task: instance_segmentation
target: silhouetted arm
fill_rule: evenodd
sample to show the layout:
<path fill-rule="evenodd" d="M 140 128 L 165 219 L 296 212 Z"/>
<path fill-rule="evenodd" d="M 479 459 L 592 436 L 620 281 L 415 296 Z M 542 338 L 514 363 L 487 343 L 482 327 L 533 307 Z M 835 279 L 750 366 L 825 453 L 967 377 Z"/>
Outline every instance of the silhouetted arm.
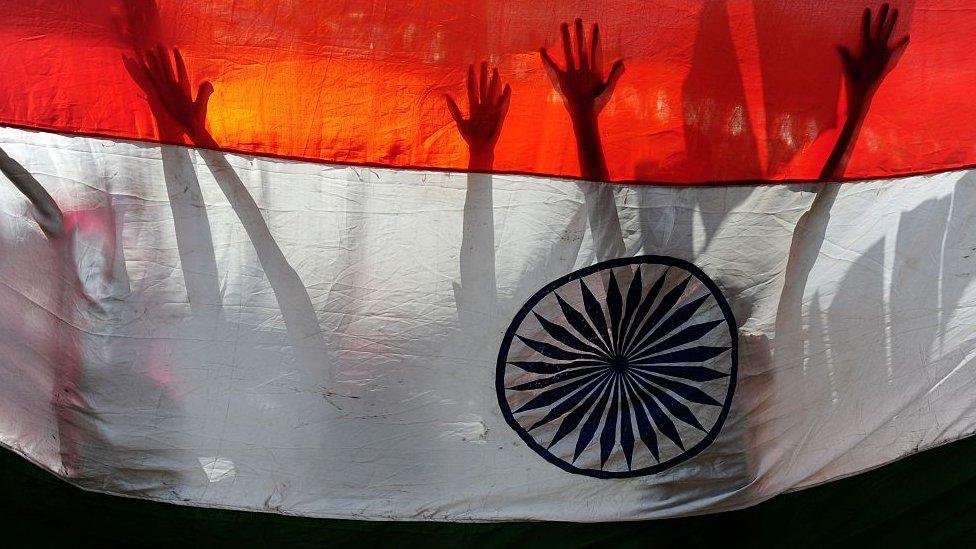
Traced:
<path fill-rule="evenodd" d="M 201 188 L 189 152 L 181 146 L 161 145 L 163 173 L 169 199 L 181 268 L 186 284 L 187 299 L 196 312 L 220 310 L 211 308 L 222 301 L 211 227 Z M 160 139 L 164 143 L 181 143 L 184 132 L 182 124 L 169 113 L 160 93 L 173 93 L 164 78 L 154 77 L 153 73 L 161 70 L 163 60 L 169 66 L 168 52 L 145 46 L 159 32 L 159 13 L 154 1 L 122 3 L 122 12 L 116 22 L 121 38 L 132 46 L 135 56 L 123 58 L 128 73 L 145 93 Z M 205 108 L 206 97 L 213 88 L 200 87 L 197 109 Z M 181 82 L 187 82 L 186 68 L 180 55 L 178 62 Z M 174 101 L 184 101 L 185 92 L 182 87 Z M 199 113 L 192 118 L 201 119 Z"/>
<path fill-rule="evenodd" d="M 575 135 L 581 176 L 588 181 L 608 181 L 609 175 L 599 129 L 598 116 L 609 99 L 617 82 L 624 71 L 623 60 L 618 60 L 613 63 L 607 77 L 603 76 L 599 26 L 595 23 L 592 28 L 591 39 L 588 47 L 581 19 L 575 19 L 575 55 L 568 24 L 561 24 L 562 42 L 566 67 L 562 68 L 555 63 L 545 48 L 540 48 L 540 54 L 547 72 L 555 88 L 561 95 L 571 119 Z M 596 253 L 600 261 L 624 255 L 625 249 L 612 189 L 606 184 L 583 183 L 582 187 L 590 226 L 594 239 Z"/>
<path fill-rule="evenodd" d="M 28 199 L 35 208 L 34 217 L 44 232 L 50 237 L 55 238 L 61 235 L 63 228 L 63 215 L 60 209 L 52 197 L 34 177 L 20 164 L 9 156 L 4 151 L 0 149 L 0 170 Z"/>
<path fill-rule="evenodd" d="M 888 69 L 892 54 L 908 42 L 907 35 L 889 48 L 888 44 L 898 16 L 896 9 L 888 19 L 889 5 L 883 4 L 877 23 L 872 31 L 871 9 L 865 9 L 862 21 L 862 50 L 856 58 L 845 47 L 839 47 L 844 68 L 848 107 L 848 116 L 834 149 L 821 173 L 821 180 L 838 179 L 842 174 L 851 148 L 867 110 L 871 97 Z M 838 196 L 840 185 L 824 183 L 820 187 L 809 208 L 799 219 L 794 229 L 785 270 L 784 283 L 778 303 L 775 334 L 793 334 L 802 332 L 803 307 L 810 276 L 826 239 L 832 206 Z M 776 343 L 777 352 L 789 357 L 802 356 L 802 342 L 788 337 Z"/>
<path fill-rule="evenodd" d="M 174 48 L 171 59 L 169 53 L 160 46 L 151 51 L 137 52 L 136 58 L 125 58 L 126 67 L 147 94 L 151 103 L 160 106 L 172 121 L 197 145 L 201 147 L 200 154 L 208 165 L 218 185 L 238 217 L 255 249 L 259 261 L 273 290 L 284 320 L 289 338 L 293 341 L 302 363 L 309 367 L 322 363 L 330 363 L 331 358 L 323 357 L 326 348 L 313 304 L 298 273 L 292 268 L 270 231 L 261 211 L 239 176 L 221 152 L 213 150 L 219 147 L 206 128 L 207 102 L 214 88 L 207 80 L 201 83 L 194 99 L 186 65 L 178 48 Z"/>
<path fill-rule="evenodd" d="M 861 51 L 855 56 L 845 46 L 838 47 L 843 64 L 848 114 L 837 141 L 820 175 L 821 180 L 838 179 L 843 175 L 852 146 L 855 141 L 874 94 L 890 67 L 892 57 L 908 43 L 909 36 L 905 36 L 890 45 L 893 30 L 898 18 L 898 9 L 890 10 L 889 4 L 885 3 L 881 7 L 876 21 L 872 25 L 872 11 L 867 7 L 863 13 L 861 29 Z"/>
<path fill-rule="evenodd" d="M 490 71 L 486 62 L 480 65 L 480 79 L 476 75 L 474 65 L 468 66 L 467 91 L 469 116 L 465 119 L 454 99 L 446 95 L 447 105 L 462 137 L 469 146 L 469 169 L 463 214 L 460 259 L 460 291 L 458 295 L 459 313 L 489 314 L 497 297 L 495 270 L 494 227 L 492 189 L 492 178 L 489 173 L 493 166 L 494 152 L 510 102 L 511 90 L 508 84 L 502 86 L 497 69 Z"/>

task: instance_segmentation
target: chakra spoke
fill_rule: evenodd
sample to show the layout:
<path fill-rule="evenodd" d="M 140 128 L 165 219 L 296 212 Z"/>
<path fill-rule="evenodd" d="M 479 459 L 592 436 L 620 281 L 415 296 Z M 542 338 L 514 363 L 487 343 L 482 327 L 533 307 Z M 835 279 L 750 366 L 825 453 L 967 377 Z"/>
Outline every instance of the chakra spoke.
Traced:
<path fill-rule="evenodd" d="M 598 375 L 601 371 L 594 371 L 586 376 L 571 382 L 544 391 L 534 397 L 514 412 L 519 413 L 550 406 L 583 385 L 594 382 L 593 377 Z"/>
<path fill-rule="evenodd" d="M 588 394 L 584 401 L 580 402 L 577 407 L 564 418 L 557 431 L 549 443 L 549 447 L 554 446 L 557 442 L 576 429 L 588 411 L 592 407 L 594 402 L 606 391 L 606 387 L 609 381 L 610 375 L 608 372 L 599 378 L 598 384 L 595 384 L 595 390 Z"/>
<path fill-rule="evenodd" d="M 575 393 L 558 404 L 552 407 L 548 413 L 529 428 L 530 431 L 548 423 L 566 414 L 571 410 L 583 408 L 579 415 L 584 414 L 589 405 L 584 406 L 579 402 L 595 391 L 597 391 L 605 377 L 610 375 L 608 372 L 603 375 L 594 379 L 592 383 L 584 386 Z M 554 438 L 554 440 L 550 442 L 550 446 L 559 440 Z M 576 426 L 574 424 L 572 428 L 566 427 L 570 430 Z M 563 422 L 569 421 L 569 418 Z M 575 422 L 578 424 L 579 420 Z"/>
<path fill-rule="evenodd" d="M 655 399 L 645 385 L 641 384 L 639 379 L 633 375 L 628 378 L 633 382 L 635 390 L 641 402 L 647 409 L 650 414 L 657 429 L 675 443 L 680 449 L 684 450 L 685 448 L 674 423 L 655 401 Z"/>
<path fill-rule="evenodd" d="M 540 324 L 549 335 L 559 342 L 569 347 L 581 352 L 595 355 L 608 360 L 609 356 L 601 349 L 585 343 L 576 337 L 566 329 L 546 319 L 537 313 L 533 313 Z"/>
<path fill-rule="evenodd" d="M 560 363 L 553 363 L 534 361 L 509 361 L 508 364 L 512 365 L 526 372 L 545 375 L 554 374 L 567 370 L 583 367 L 607 365 L 604 360 L 575 360 L 575 361 Z"/>
<path fill-rule="evenodd" d="M 648 412 L 636 388 L 632 386 L 628 376 L 623 376 L 627 388 L 627 392 L 629 399 L 633 404 L 635 418 L 638 428 L 638 432 L 641 439 L 656 461 L 660 461 L 659 451 L 657 437 L 651 423 Z"/>
<path fill-rule="evenodd" d="M 534 340 L 518 335 L 518 339 L 522 341 L 525 345 L 548 358 L 559 360 L 593 359 L 600 360 L 602 357 L 589 353 L 582 353 L 574 351 L 566 350 L 551 344 Z"/>
<path fill-rule="evenodd" d="M 602 395 L 600 399 L 581 428 L 574 452 L 573 461 L 577 460 L 579 456 L 585 449 L 595 434 L 601 420 L 603 419 L 609 398 L 612 391 L 608 382 L 602 390 Z"/>
<path fill-rule="evenodd" d="M 601 340 L 582 314 L 563 300 L 558 293 L 553 293 L 564 316 L 572 328 L 589 341 L 603 350 L 606 354 L 610 353 L 609 347 Z"/>
<path fill-rule="evenodd" d="M 643 364 L 647 365 L 654 364 L 702 363 L 719 355 L 730 349 L 729 347 L 696 346 L 664 354 L 656 354 L 648 352 L 631 357 L 628 361 L 632 364 Z"/>
<path fill-rule="evenodd" d="M 709 368 L 697 366 L 654 366 L 630 365 L 635 371 L 640 370 L 653 372 L 658 374 L 701 382 L 711 381 L 729 376 L 729 374 L 717 371 Z"/>
<path fill-rule="evenodd" d="M 609 334 L 605 316 L 602 307 L 593 295 L 581 278 L 580 283 L 580 288 L 586 313 L 590 321 L 596 329 L 598 334 L 603 340 L 607 347 L 610 347 L 611 340 Z M 611 355 L 614 353 L 611 348 Z"/>
<path fill-rule="evenodd" d="M 676 310 L 653 331 L 648 338 L 647 342 L 652 343 L 667 335 L 675 329 L 687 322 L 698 310 L 702 304 L 709 297 L 707 294 L 684 305 Z"/>
<path fill-rule="evenodd" d="M 618 343 L 622 312 L 622 299 L 613 269 L 609 269 L 609 280 L 606 297 L 607 301 L 607 309 L 610 319 L 610 329 L 612 334 L 609 339 L 611 350 L 615 354 L 620 352 L 620 348 Z"/>
<path fill-rule="evenodd" d="M 652 286 L 647 295 L 640 305 L 631 316 L 633 317 L 629 320 L 626 336 L 625 334 L 623 349 L 628 349 L 631 341 L 642 322 L 648 315 L 664 284 L 670 270 L 665 271 Z"/>
<path fill-rule="evenodd" d="M 614 382 L 611 390 L 612 394 L 609 407 L 600 440 L 601 454 L 601 468 L 605 465 L 616 443 L 617 422 L 618 414 L 618 400 L 619 376 L 615 376 Z"/>
<path fill-rule="evenodd" d="M 642 275 L 639 264 L 635 269 L 633 275 L 626 297 L 626 304 L 625 315 L 622 319 L 620 330 L 619 339 L 617 348 L 623 350 L 627 331 L 632 320 L 636 316 L 643 290 Z"/>
<path fill-rule="evenodd" d="M 693 386 L 674 380 L 665 378 L 634 369 L 633 373 L 650 382 L 662 388 L 666 389 L 691 402 L 714 406 L 720 406 L 720 403 L 703 391 Z"/>
<path fill-rule="evenodd" d="M 631 378 L 647 391 L 653 395 L 654 399 L 660 402 L 673 416 L 690 425 L 704 432 L 704 428 L 690 410 L 686 406 L 664 391 L 656 387 L 639 375 L 636 375 Z"/>
<path fill-rule="evenodd" d="M 541 378 L 514 386 L 508 388 L 509 390 L 522 391 L 534 390 L 547 387 L 562 382 L 591 374 L 597 371 L 606 370 L 606 365 L 583 368 L 562 372 L 553 376 Z"/>
<path fill-rule="evenodd" d="M 690 280 L 690 276 L 688 276 L 666 294 L 650 316 L 645 321 L 629 346 L 625 349 L 625 353 L 630 354 L 631 350 L 634 346 L 640 346 L 647 337 L 652 329 L 658 324 L 665 314 L 669 312 L 684 292 Z"/>
<path fill-rule="evenodd" d="M 652 354 L 671 349 L 698 340 L 724 321 L 722 319 L 688 326 L 677 333 L 652 346 L 646 350 L 646 354 Z"/>
<path fill-rule="evenodd" d="M 629 394 L 625 394 L 625 376 L 617 376 L 617 390 L 621 393 L 620 404 L 620 411 L 621 419 L 620 434 L 621 444 L 627 464 L 628 470 L 632 468 L 632 462 L 634 443 L 633 427 L 631 423 L 630 404 L 630 399 Z"/>

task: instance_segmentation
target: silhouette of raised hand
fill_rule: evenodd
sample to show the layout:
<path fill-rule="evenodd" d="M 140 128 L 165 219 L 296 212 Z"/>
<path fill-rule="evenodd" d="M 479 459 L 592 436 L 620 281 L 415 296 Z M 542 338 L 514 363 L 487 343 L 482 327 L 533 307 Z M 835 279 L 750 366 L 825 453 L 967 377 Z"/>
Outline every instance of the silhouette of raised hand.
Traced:
<path fill-rule="evenodd" d="M 897 9 L 891 10 L 889 4 L 885 3 L 881 7 L 876 22 L 872 26 L 872 9 L 866 8 L 863 13 L 862 24 L 861 51 L 855 56 L 847 47 L 839 46 L 838 50 L 842 60 L 849 104 L 863 101 L 867 95 L 875 90 L 889 69 L 890 61 L 896 52 L 907 45 L 910 36 L 906 35 L 890 44 L 892 35 L 899 13 Z"/>
<path fill-rule="evenodd" d="M 614 61 L 607 77 L 603 76 L 599 26 L 594 23 L 591 33 L 591 40 L 588 48 L 581 18 L 574 22 L 576 35 L 575 54 L 568 24 L 561 24 L 561 33 L 566 67 L 562 69 L 554 62 L 545 47 L 540 48 L 541 58 L 554 87 L 562 96 L 572 122 L 576 141 L 581 177 L 591 181 L 607 181 L 609 176 L 598 126 L 598 115 L 611 97 L 614 87 L 625 69 L 622 60 Z M 601 261 L 623 255 L 625 248 L 613 193 L 609 185 L 595 185 L 584 183 L 580 186 L 584 194 L 588 219 L 594 239 L 595 253 Z"/>
<path fill-rule="evenodd" d="M 869 7 L 864 10 L 861 25 L 861 47 L 857 54 L 852 53 L 847 47 L 838 46 L 843 68 L 847 101 L 848 115 L 837 142 L 821 173 L 821 179 L 829 179 L 841 177 L 846 163 L 845 159 L 854 141 L 867 110 L 872 96 L 887 73 L 892 67 L 892 59 L 898 51 L 905 47 L 909 40 L 908 34 L 891 43 L 893 31 L 898 19 L 899 12 L 885 3 L 881 8 L 876 19 L 872 24 L 872 11 Z"/>
<path fill-rule="evenodd" d="M 497 67 L 492 70 L 489 77 L 488 63 L 482 62 L 480 66 L 480 79 L 476 77 L 474 65 L 469 65 L 467 80 L 467 91 L 469 110 L 469 116 L 466 120 L 454 99 L 449 95 L 445 95 L 448 108 L 457 125 L 459 132 L 469 147 L 469 169 L 480 171 L 489 171 L 492 167 L 494 159 L 494 148 L 499 138 L 503 123 L 509 107 L 511 95 L 511 87 L 507 84 L 502 87 Z"/>
<path fill-rule="evenodd" d="M 213 147 L 217 145 L 206 129 L 207 102 L 214 89 L 210 81 L 203 81 L 199 86 L 194 100 L 186 65 L 178 48 L 173 48 L 172 62 L 169 53 L 163 46 L 159 45 L 154 49 L 143 51 L 137 51 L 135 57 L 124 56 L 123 61 L 129 73 L 147 96 L 161 129 L 167 121 L 160 120 L 164 113 L 184 133 L 197 145 Z"/>
<path fill-rule="evenodd" d="M 585 179 L 606 180 L 608 175 L 596 118 L 610 98 L 617 82 L 624 71 L 623 60 L 618 60 L 613 63 L 607 77 L 603 75 L 599 24 L 592 25 L 591 42 L 587 45 L 582 20 L 578 18 L 575 22 L 575 54 L 568 24 L 561 24 L 562 40 L 566 67 L 561 69 L 551 57 L 545 47 L 540 48 L 541 58 L 553 85 L 561 95 L 573 123 L 582 175 Z"/>
<path fill-rule="evenodd" d="M 574 21 L 576 40 L 575 47 L 576 55 L 574 60 L 574 50 L 568 24 L 564 23 L 560 26 L 566 65 L 565 69 L 560 68 L 552 59 L 545 47 L 540 48 L 540 53 L 549 77 L 562 96 L 571 116 L 591 116 L 600 112 L 612 94 L 613 89 L 624 71 L 623 60 L 618 60 L 614 62 L 607 77 L 603 76 L 599 26 L 595 22 L 592 27 L 590 43 L 588 48 L 582 21 L 579 17 Z"/>

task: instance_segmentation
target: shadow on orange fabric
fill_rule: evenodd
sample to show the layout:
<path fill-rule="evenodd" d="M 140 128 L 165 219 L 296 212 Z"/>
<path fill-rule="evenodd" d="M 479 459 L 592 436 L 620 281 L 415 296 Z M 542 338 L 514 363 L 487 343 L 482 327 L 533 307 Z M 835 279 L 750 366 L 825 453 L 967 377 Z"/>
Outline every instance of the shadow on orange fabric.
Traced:
<path fill-rule="evenodd" d="M 578 0 L 549 4 L 487 0 L 470 7 L 439 0 L 390 3 L 367 0 L 315 4 L 252 0 L 211 0 L 189 3 L 161 0 L 158 28 L 141 33 L 182 49 L 194 79 L 211 81 L 217 90 L 210 102 L 209 129 L 223 150 L 324 162 L 463 171 L 468 153 L 442 97 L 463 94 L 467 65 L 488 59 L 512 87 L 511 113 L 497 145 L 494 171 L 577 177 L 579 173 L 571 125 L 537 54 L 541 45 L 558 51 L 559 23 L 580 17 L 601 25 L 607 59 L 623 58 L 628 69 L 600 118 L 610 180 L 681 184 L 752 180 L 816 180 L 844 115 L 838 45 L 856 46 L 862 4 L 783 1 L 736 3 L 612 0 L 597 6 Z M 31 0 L 7 14 L 0 35 L 0 124 L 129 139 L 174 142 L 158 134 L 148 105 L 120 61 L 132 49 L 113 22 L 121 8 L 118 0 Z M 976 85 L 976 50 L 968 46 L 976 15 L 962 0 L 893 2 L 903 15 L 899 26 L 913 38 L 874 101 L 844 176 L 853 179 L 945 170 L 975 164 L 976 105 L 967 98 Z"/>

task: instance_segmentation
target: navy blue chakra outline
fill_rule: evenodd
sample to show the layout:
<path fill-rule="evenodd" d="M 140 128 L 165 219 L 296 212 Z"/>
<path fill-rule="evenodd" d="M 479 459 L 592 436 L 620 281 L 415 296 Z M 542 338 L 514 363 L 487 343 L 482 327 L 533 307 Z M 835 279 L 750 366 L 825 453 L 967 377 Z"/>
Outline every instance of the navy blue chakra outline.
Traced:
<path fill-rule="evenodd" d="M 738 359 L 737 327 L 731 308 L 716 284 L 700 269 L 687 261 L 667 256 L 645 255 L 602 262 L 573 272 L 550 283 L 535 293 L 515 315 L 500 346 L 496 370 L 496 393 L 503 416 L 520 438 L 543 458 L 565 471 L 600 478 L 626 478 L 658 473 L 690 459 L 708 447 L 719 434 L 729 413 L 737 379 Z M 676 397 L 699 406 L 721 407 L 718 417 L 702 439 L 686 449 L 673 419 L 706 432 L 694 413 Z M 595 439 L 599 440 L 601 469 L 579 468 L 573 463 Z M 723 323 L 729 331 L 729 347 L 686 346 L 710 334 Z M 708 298 L 714 299 L 724 318 L 686 325 Z M 565 326 L 532 310 L 548 295 L 556 297 Z M 550 340 L 537 341 L 516 334 L 530 312 Z M 582 278 L 605 271 L 606 302 L 601 305 Z M 695 385 L 728 377 L 728 388 L 723 402 L 719 402 Z M 543 358 L 535 361 L 509 361 L 508 355 L 515 338 Z M 577 437 L 572 463 L 562 459 L 548 450 L 559 441 L 572 435 Z M 554 291 L 578 280 L 583 309 L 577 310 Z M 639 449 L 638 440 L 658 462 L 640 469 L 631 469 L 634 450 Z M 702 283 L 709 293 L 677 306 L 692 277 Z M 547 447 L 542 445 L 529 431 L 551 422 L 558 427 Z M 658 436 L 668 437 L 682 452 L 662 462 L 659 455 Z M 509 366 L 536 376 L 530 381 L 506 387 L 505 378 Z M 619 446 L 629 470 L 612 472 L 602 468 Z M 666 267 L 646 291 L 640 267 L 646 264 Z M 540 391 L 513 412 L 506 395 L 510 391 L 521 392 Z M 612 269 L 636 264 L 630 283 L 623 291 Z M 517 421 L 515 414 L 541 410 L 548 412 L 527 429 Z M 700 364 L 727 353 L 730 364 L 728 374 Z M 662 293 L 665 281 L 673 267 L 688 273 L 681 282 Z"/>

